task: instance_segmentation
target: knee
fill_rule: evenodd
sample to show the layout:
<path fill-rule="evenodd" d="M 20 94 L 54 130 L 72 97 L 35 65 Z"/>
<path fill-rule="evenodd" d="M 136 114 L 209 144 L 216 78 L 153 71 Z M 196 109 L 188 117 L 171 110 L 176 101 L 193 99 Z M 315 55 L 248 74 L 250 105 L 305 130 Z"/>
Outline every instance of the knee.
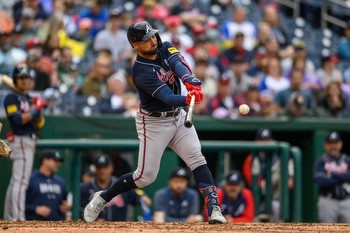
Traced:
<path fill-rule="evenodd" d="M 135 176 L 134 174 L 134 181 L 137 187 L 139 188 L 143 188 L 149 185 L 155 181 L 157 176 L 157 172 L 155 171 L 150 171 L 146 172 L 142 173 L 144 174 L 139 174 L 139 176 Z"/>
<path fill-rule="evenodd" d="M 205 157 L 203 156 L 201 152 L 200 152 L 196 154 L 192 156 L 192 157 L 189 163 L 187 163 L 187 165 L 190 169 L 192 171 L 197 168 L 203 165 L 207 164 Z"/>

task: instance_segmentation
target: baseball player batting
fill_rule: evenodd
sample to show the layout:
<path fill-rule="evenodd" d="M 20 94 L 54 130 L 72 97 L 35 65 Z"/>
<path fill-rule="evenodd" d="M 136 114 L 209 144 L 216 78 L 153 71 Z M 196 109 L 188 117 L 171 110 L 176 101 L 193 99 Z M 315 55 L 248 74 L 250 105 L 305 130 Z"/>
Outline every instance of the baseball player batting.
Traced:
<path fill-rule="evenodd" d="M 175 47 L 170 42 L 162 42 L 157 30 L 152 28 L 148 22 L 139 22 L 130 26 L 127 31 L 128 40 L 137 53 L 137 57 L 133 67 L 133 80 L 138 90 L 141 106 L 136 118 L 136 125 L 138 136 L 140 141 L 138 167 L 133 173 L 125 174 L 108 190 L 96 192 L 84 210 L 84 221 L 93 223 L 108 202 L 117 195 L 134 188 L 142 188 L 152 183 L 156 179 L 159 169 L 161 158 L 165 149 L 168 145 L 187 165 L 193 173 L 197 185 L 204 198 L 208 209 L 209 223 L 226 223 L 218 203 L 216 188 L 206 162 L 205 158 L 201 152 L 200 142 L 194 127 L 188 128 L 184 126 L 186 113 L 183 108 L 190 104 L 192 95 L 195 95 L 195 103 L 199 103 L 203 97 L 201 90 L 201 82 L 193 76 L 189 67 L 183 57 Z"/>

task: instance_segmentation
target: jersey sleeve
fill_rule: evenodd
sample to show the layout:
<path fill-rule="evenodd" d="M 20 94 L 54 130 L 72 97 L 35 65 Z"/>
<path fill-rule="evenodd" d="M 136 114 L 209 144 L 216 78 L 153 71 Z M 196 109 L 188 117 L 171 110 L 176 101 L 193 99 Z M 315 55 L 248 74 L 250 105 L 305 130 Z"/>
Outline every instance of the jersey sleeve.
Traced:
<path fill-rule="evenodd" d="M 145 91 L 150 95 L 154 97 L 157 92 L 162 88 L 166 88 L 167 87 L 166 83 L 163 83 L 157 76 L 155 69 L 151 70 L 147 69 L 135 69 L 134 72 L 133 78 L 136 86 L 137 86 Z"/>
<path fill-rule="evenodd" d="M 6 96 L 4 100 L 4 104 L 5 110 L 8 116 L 12 116 L 17 114 L 21 114 L 21 112 L 18 99 L 17 99 L 16 95 L 12 94 L 10 94 Z"/>

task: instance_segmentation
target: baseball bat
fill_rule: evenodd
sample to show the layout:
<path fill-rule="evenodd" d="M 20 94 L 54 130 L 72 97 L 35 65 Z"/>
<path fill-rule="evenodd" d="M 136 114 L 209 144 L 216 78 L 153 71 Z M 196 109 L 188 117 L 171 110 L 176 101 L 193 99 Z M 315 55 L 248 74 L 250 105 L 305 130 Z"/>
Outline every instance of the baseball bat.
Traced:
<path fill-rule="evenodd" d="M 0 83 L 3 83 L 4 84 L 13 90 L 15 89 L 14 82 L 13 84 L 13 79 L 6 75 L 0 75 Z"/>
<path fill-rule="evenodd" d="M 195 95 L 193 95 L 192 94 L 191 99 L 188 111 L 186 117 L 184 125 L 187 128 L 191 128 L 193 124 L 193 112 L 195 100 Z"/>

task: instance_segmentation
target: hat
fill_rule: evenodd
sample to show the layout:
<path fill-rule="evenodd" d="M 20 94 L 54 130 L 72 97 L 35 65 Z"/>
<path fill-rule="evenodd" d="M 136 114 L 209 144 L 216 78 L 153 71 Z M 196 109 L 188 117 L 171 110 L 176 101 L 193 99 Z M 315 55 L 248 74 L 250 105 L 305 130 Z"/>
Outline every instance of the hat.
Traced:
<path fill-rule="evenodd" d="M 85 6 L 89 8 L 94 7 L 98 5 L 98 0 L 85 0 Z"/>
<path fill-rule="evenodd" d="M 273 138 L 271 130 L 270 130 L 266 128 L 262 128 L 264 129 L 259 129 L 256 134 L 256 140 L 262 140 L 271 139 Z"/>
<path fill-rule="evenodd" d="M 230 83 L 230 78 L 224 75 L 223 75 L 219 78 L 218 82 L 219 80 L 219 84 L 225 85 Z"/>
<path fill-rule="evenodd" d="M 330 132 L 327 136 L 326 135 L 325 142 L 338 142 L 342 140 L 338 131 L 334 131 Z"/>
<path fill-rule="evenodd" d="M 192 33 L 196 35 L 201 34 L 205 32 L 205 27 L 203 25 L 199 24 L 198 24 L 196 25 L 195 25 L 191 28 L 192 32 Z"/>
<path fill-rule="evenodd" d="M 183 179 L 189 180 L 190 178 L 188 173 L 185 168 L 178 168 L 174 170 L 170 173 L 169 178 L 169 180 L 176 177 L 181 178 L 185 178 Z"/>
<path fill-rule="evenodd" d="M 59 152 L 57 151 L 51 150 L 47 150 L 49 151 L 44 151 L 41 153 L 40 160 L 40 164 L 43 160 L 44 159 L 50 159 L 55 160 L 61 162 L 65 161 L 64 160 L 61 156 Z"/>
<path fill-rule="evenodd" d="M 79 28 L 88 30 L 91 29 L 92 25 L 92 20 L 89 18 L 82 18 L 79 22 Z"/>
<path fill-rule="evenodd" d="M 243 182 L 243 178 L 241 172 L 237 170 L 233 170 L 231 171 L 226 175 L 225 180 L 226 184 L 231 184 L 235 185 L 240 184 Z"/>
<path fill-rule="evenodd" d="M 32 9 L 28 7 L 24 7 L 21 13 L 21 18 L 25 18 L 25 19 L 29 18 L 33 18 L 35 17 L 35 13 L 33 9 L 32 11 Z"/>
<path fill-rule="evenodd" d="M 173 16 L 170 16 L 165 19 L 165 23 L 168 27 L 172 27 L 179 26 L 181 24 L 181 20 L 179 16 L 175 15 L 171 15 Z"/>
<path fill-rule="evenodd" d="M 40 42 L 39 38 L 35 37 L 31 37 L 26 43 L 26 48 L 28 49 L 33 47 L 40 46 L 41 43 Z"/>
<path fill-rule="evenodd" d="M 331 56 L 326 56 L 322 57 L 322 58 L 321 62 L 323 63 L 328 62 L 337 63 L 339 61 L 339 57 L 335 55 L 329 55 Z"/>
<path fill-rule="evenodd" d="M 122 16 L 123 10 L 120 8 L 115 8 L 111 10 L 109 16 L 109 18 L 118 18 Z"/>
<path fill-rule="evenodd" d="M 300 40 L 296 40 L 293 44 L 294 49 L 297 50 L 303 50 L 305 49 L 305 45 L 304 41 Z"/>
<path fill-rule="evenodd" d="M 85 174 L 90 175 L 94 175 L 96 171 L 96 170 L 95 166 L 91 164 L 92 165 L 89 165 L 85 168 L 84 173 Z"/>
<path fill-rule="evenodd" d="M 110 158 L 106 155 L 102 155 L 104 154 L 100 155 L 95 159 L 94 164 L 97 167 L 105 167 L 111 164 L 112 164 L 112 162 Z"/>

